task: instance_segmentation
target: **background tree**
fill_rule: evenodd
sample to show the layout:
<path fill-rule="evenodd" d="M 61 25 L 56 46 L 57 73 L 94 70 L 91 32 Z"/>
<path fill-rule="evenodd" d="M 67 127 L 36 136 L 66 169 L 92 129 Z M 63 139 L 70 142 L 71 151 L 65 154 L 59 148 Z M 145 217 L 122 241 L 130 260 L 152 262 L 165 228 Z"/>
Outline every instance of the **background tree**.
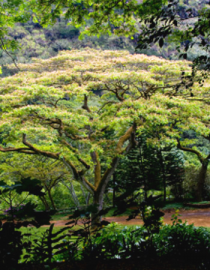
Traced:
<path fill-rule="evenodd" d="M 43 156 L 29 156 L 25 155 L 20 159 L 18 155 L 16 154 L 9 153 L 6 157 L 1 163 L 0 168 L 2 171 L 1 175 L 1 179 L 9 183 L 19 183 L 22 178 L 29 178 L 39 180 L 43 188 L 43 192 L 45 192 L 45 195 L 39 197 L 43 204 L 46 210 L 59 208 L 60 203 L 58 203 L 57 195 L 55 197 L 55 193 L 62 195 L 61 190 L 63 189 L 67 189 L 66 193 L 70 193 L 70 200 L 68 200 L 69 203 L 78 207 L 79 207 L 82 202 L 83 205 L 88 196 L 84 190 L 81 191 L 78 199 L 78 192 L 76 191 L 65 165 L 60 161 L 55 160 L 47 158 Z M 80 200 L 82 196 L 84 199 Z M 70 207 L 70 205 L 67 206 Z"/>
<path fill-rule="evenodd" d="M 207 174 L 208 166 L 210 158 L 210 152 L 208 149 L 207 151 L 207 155 L 198 150 L 197 147 L 183 146 L 180 140 L 178 140 L 178 144 L 177 145 L 179 149 L 192 153 L 196 155 L 201 164 L 201 167 L 197 177 L 197 181 L 196 196 L 196 200 L 198 201 L 202 201 L 204 198 L 204 190 L 205 182 Z"/>
<path fill-rule="evenodd" d="M 152 137 L 143 135 L 141 137 L 137 137 L 138 145 L 130 151 L 126 157 L 122 158 L 116 170 L 114 179 L 110 183 L 110 185 L 118 194 L 126 191 L 131 193 L 133 197 L 135 191 L 138 191 L 139 189 L 143 189 L 145 199 L 147 199 L 147 195 L 149 191 L 159 191 L 163 192 L 163 199 L 166 203 L 166 188 L 170 187 L 176 198 L 179 201 L 182 197 L 182 185 L 184 173 L 183 162 L 183 158 L 178 151 L 173 147 L 168 146 L 163 146 L 159 148 L 147 144 L 147 138 Z"/>

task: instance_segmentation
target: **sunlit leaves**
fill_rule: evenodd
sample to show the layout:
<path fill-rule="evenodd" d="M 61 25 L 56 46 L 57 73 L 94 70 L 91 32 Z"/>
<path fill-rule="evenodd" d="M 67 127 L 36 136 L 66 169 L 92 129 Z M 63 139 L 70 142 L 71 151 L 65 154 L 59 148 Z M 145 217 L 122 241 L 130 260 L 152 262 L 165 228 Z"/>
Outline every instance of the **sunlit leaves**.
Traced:
<path fill-rule="evenodd" d="M 8 146 L 22 146 L 22 134 L 26 132 L 28 141 L 40 149 L 57 153 L 69 160 L 80 170 L 83 168 L 78 157 L 90 165 L 92 171 L 94 164 L 89 153 L 97 151 L 100 161 L 108 166 L 116 152 L 117 141 L 135 123 L 139 134 L 147 130 L 153 133 L 154 144 L 176 144 L 176 139 L 180 137 L 184 130 L 192 129 L 202 135 L 208 135 L 209 116 L 206 115 L 207 105 L 201 101 L 207 95 L 208 85 L 204 85 L 201 89 L 196 85 L 192 90 L 197 100 L 193 100 L 188 90 L 182 87 L 176 92 L 176 84 L 180 82 L 184 69 L 186 76 L 190 70 L 188 61 L 170 61 L 156 57 L 136 54 L 132 55 L 125 51 L 104 51 L 88 49 L 83 51 L 76 50 L 60 53 L 57 57 L 46 60 L 36 60 L 30 64 L 21 64 L 19 73 L 11 77 L 2 79 L 0 83 L 1 114 L 0 125 L 3 141 Z M 86 95 L 88 108 L 84 106 L 84 95 Z"/>

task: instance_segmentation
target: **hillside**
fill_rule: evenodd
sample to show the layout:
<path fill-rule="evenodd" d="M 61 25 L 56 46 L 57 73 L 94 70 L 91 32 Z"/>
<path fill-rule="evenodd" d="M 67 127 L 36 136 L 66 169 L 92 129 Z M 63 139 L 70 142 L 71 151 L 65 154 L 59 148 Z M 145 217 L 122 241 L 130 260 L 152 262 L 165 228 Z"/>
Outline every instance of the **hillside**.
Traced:
<path fill-rule="evenodd" d="M 103 35 L 99 38 L 94 36 L 87 36 L 82 40 L 78 39 L 81 29 L 77 29 L 69 24 L 68 26 L 68 21 L 61 17 L 54 26 L 50 26 L 46 28 L 41 27 L 38 23 L 34 23 L 31 21 L 25 24 L 17 24 L 15 28 L 9 30 L 8 37 L 14 39 L 21 44 L 21 48 L 14 53 L 10 52 L 18 63 L 29 63 L 33 57 L 45 59 L 56 56 L 59 51 L 64 50 L 79 49 L 89 47 L 89 48 L 117 50 L 125 49 L 134 52 L 138 38 L 138 33 L 131 39 L 122 37 Z M 175 45 L 166 43 L 162 49 L 155 45 L 154 45 L 149 49 L 140 51 L 140 53 L 151 55 L 161 56 L 167 59 L 177 59 L 178 55 Z M 198 1 L 192 0 L 181 0 L 179 6 L 178 13 L 182 19 L 186 19 L 186 11 L 191 7 L 193 16 L 198 16 L 198 11 L 204 6 L 207 0 L 202 0 Z M 3 76 L 10 75 L 12 74 L 5 65 L 13 62 L 11 56 L 0 49 L 0 63 L 3 67 Z M 191 58 L 195 57 L 199 52 L 199 47 L 191 51 Z"/>

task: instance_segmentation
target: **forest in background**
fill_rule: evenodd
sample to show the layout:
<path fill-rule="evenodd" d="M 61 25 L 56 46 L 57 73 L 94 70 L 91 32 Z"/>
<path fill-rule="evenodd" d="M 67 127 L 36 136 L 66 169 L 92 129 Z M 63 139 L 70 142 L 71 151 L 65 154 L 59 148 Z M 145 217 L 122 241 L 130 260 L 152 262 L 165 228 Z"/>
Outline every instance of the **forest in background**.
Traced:
<path fill-rule="evenodd" d="M 56 56 L 60 50 L 66 50 L 88 48 L 118 50 L 127 50 L 134 54 L 138 39 L 138 34 L 136 34 L 132 37 L 127 38 L 122 36 L 121 37 L 113 35 L 101 35 L 100 37 L 94 36 L 89 36 L 85 35 L 83 39 L 78 38 L 83 28 L 80 29 L 68 24 L 69 20 L 60 17 L 55 24 L 44 28 L 38 23 L 34 23 L 32 19 L 26 23 L 18 23 L 15 27 L 10 29 L 8 33 L 8 38 L 19 42 L 20 48 L 15 51 L 9 51 L 9 55 L 5 50 L 0 49 L 0 64 L 2 67 L 2 73 L 0 76 L 12 75 L 14 71 L 10 71 L 7 66 L 7 64 L 12 64 L 14 60 L 18 63 L 30 63 L 34 57 L 35 58 L 45 59 Z M 150 49 L 138 50 L 135 52 L 150 55 L 154 55 L 173 60 L 180 58 L 175 44 L 165 42 L 164 46 L 161 48 L 157 45 L 153 45 Z M 190 8 L 193 16 L 197 16 L 200 9 L 204 7 L 208 0 L 182 0 L 179 4 L 178 13 L 183 20 L 187 17 L 187 12 Z M 196 57 L 201 54 L 202 50 L 199 46 L 195 46 L 188 52 L 188 59 L 192 60 Z M 183 28 L 185 28 L 187 23 L 188 25 L 195 23 L 193 19 L 183 23 Z"/>

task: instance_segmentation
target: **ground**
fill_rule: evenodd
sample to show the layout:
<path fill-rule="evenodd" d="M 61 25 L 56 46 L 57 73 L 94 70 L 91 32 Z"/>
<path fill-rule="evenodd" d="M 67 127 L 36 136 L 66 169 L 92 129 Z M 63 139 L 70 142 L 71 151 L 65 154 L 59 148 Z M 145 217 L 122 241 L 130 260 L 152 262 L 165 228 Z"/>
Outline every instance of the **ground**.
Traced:
<path fill-rule="evenodd" d="M 196 226 L 210 227 L 210 208 L 205 208 L 207 209 L 201 209 L 185 210 L 183 209 L 179 211 L 180 217 L 184 223 L 185 219 L 186 220 L 188 224 L 193 224 Z M 119 217 L 107 217 L 103 219 L 106 220 L 110 222 L 116 222 L 123 225 L 139 225 L 144 223 L 142 221 L 139 216 L 135 219 L 127 221 L 128 216 L 123 216 Z M 167 224 L 172 224 L 171 220 L 172 216 L 175 212 L 175 210 L 166 210 L 165 212 L 164 219 L 164 223 Z M 55 223 L 55 226 L 64 226 L 67 221 L 70 221 L 66 219 L 65 220 L 61 220 L 51 221 L 51 223 Z"/>

